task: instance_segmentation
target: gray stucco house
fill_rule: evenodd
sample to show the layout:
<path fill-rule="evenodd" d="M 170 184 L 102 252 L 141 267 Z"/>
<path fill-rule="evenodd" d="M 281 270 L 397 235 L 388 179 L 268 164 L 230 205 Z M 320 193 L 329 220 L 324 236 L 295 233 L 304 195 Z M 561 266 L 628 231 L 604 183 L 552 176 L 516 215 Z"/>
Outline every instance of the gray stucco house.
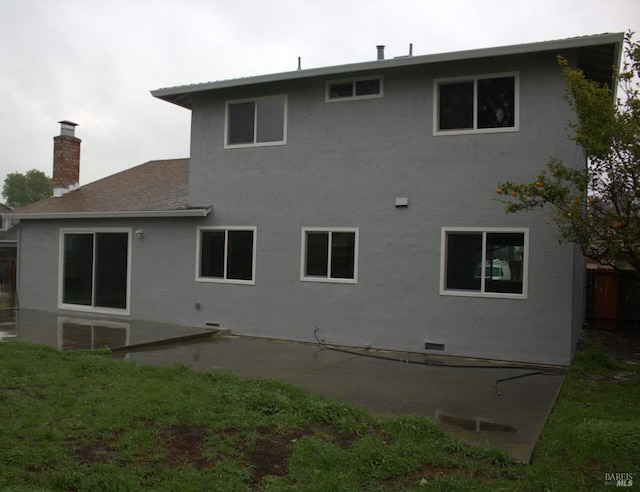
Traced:
<path fill-rule="evenodd" d="M 19 285 L 20 307 L 78 316 L 141 320 L 199 326 L 218 324 L 240 334 L 313 342 L 315 327 L 328 344 L 550 364 L 570 364 L 583 320 L 584 260 L 572 245 L 558 243 L 556 231 L 543 214 L 506 215 L 503 204 L 494 199 L 498 181 L 530 181 L 552 156 L 580 167 L 585 164 L 580 151 L 567 137 L 566 122 L 573 117 L 563 97 L 564 84 L 556 56 L 562 55 L 596 81 L 611 83 L 613 66 L 619 65 L 623 33 L 451 53 L 385 59 L 381 48 L 375 61 L 160 89 L 151 94 L 193 112 L 190 159 L 153 161 L 78 188 L 79 145 L 73 122 L 63 122 L 61 136 L 55 137 L 54 178 L 55 196 L 13 212 L 10 217 L 20 220 Z"/>

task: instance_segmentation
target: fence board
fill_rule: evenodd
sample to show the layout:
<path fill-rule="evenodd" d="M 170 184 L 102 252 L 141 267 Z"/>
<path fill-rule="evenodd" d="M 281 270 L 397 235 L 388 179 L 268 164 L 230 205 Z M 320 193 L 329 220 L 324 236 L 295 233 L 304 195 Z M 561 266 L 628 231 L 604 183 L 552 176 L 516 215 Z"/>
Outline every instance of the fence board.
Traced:
<path fill-rule="evenodd" d="M 609 270 L 596 270 L 588 269 L 586 300 L 587 298 L 586 320 L 592 328 L 602 330 L 637 330 L 640 326 L 640 285 L 634 273 Z"/>

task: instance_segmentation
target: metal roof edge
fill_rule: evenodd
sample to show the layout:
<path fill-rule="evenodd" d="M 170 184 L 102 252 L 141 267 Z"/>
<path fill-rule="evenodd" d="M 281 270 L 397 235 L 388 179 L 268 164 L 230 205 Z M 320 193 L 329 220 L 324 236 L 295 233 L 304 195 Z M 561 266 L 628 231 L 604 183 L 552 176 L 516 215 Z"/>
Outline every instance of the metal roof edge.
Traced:
<path fill-rule="evenodd" d="M 501 56 L 553 50 L 558 49 L 567 49 L 613 43 L 622 43 L 624 39 L 624 33 L 605 33 L 601 34 L 547 41 L 459 51 L 424 55 L 409 56 L 349 64 L 283 72 L 186 85 L 152 90 L 151 94 L 155 97 L 173 102 L 175 96 L 192 93 L 273 82 L 364 71 L 468 59 L 480 58 L 490 56 Z"/>
<path fill-rule="evenodd" d="M 51 220 L 74 219 L 107 219 L 130 218 L 170 218 L 193 217 L 203 217 L 209 215 L 213 210 L 212 205 L 205 208 L 199 208 L 176 210 L 148 211 L 126 211 L 104 212 L 74 212 L 52 213 L 29 213 L 5 214 L 6 216 L 14 219 L 27 220 Z"/>

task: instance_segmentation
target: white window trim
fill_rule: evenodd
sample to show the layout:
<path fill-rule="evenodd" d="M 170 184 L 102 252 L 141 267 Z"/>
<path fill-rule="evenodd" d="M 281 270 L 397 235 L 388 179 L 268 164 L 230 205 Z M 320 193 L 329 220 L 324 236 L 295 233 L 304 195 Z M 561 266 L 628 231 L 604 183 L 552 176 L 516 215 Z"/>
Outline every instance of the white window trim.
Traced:
<path fill-rule="evenodd" d="M 131 296 L 131 275 L 132 253 L 132 228 L 60 228 L 59 247 L 58 289 L 58 309 L 77 311 L 92 313 L 109 314 L 123 316 L 127 316 L 130 314 Z M 96 233 L 128 233 L 127 260 L 127 285 L 126 308 L 122 309 L 99 307 L 63 303 L 64 273 L 64 239 L 66 234 L 91 234 L 95 236 Z M 92 289 L 92 300 L 95 295 L 95 276 Z M 94 254 L 95 252 L 95 240 L 94 242 Z"/>
<path fill-rule="evenodd" d="M 213 283 L 238 284 L 245 285 L 256 285 L 256 264 L 257 226 L 199 226 L 197 228 L 196 251 L 196 263 L 195 278 L 196 282 Z M 252 280 L 231 279 L 227 279 L 227 263 L 228 231 L 253 231 L 252 270 Z M 200 275 L 201 248 L 201 235 L 202 231 L 213 231 L 211 230 L 225 231 L 225 249 L 224 254 L 225 258 L 224 265 L 224 278 L 208 277 L 204 277 Z"/>
<path fill-rule="evenodd" d="M 326 227 L 322 228 L 314 227 L 303 227 L 301 231 L 301 252 L 300 275 L 300 280 L 307 282 L 335 283 L 350 284 L 358 284 L 359 245 L 359 228 L 333 227 Z M 341 278 L 336 278 L 330 277 L 331 265 L 331 248 L 332 232 L 351 232 L 355 233 L 354 244 L 354 277 L 349 279 Z M 329 252 L 328 259 L 328 272 L 327 277 L 305 276 L 306 252 L 306 236 L 308 232 L 329 232 L 329 241 L 328 248 Z"/>
<path fill-rule="evenodd" d="M 288 94 L 279 94 L 275 95 L 226 101 L 225 106 L 224 139 L 224 148 L 228 149 L 257 147 L 287 145 L 288 101 Z M 255 142 L 255 138 L 257 137 L 257 124 L 258 118 L 254 118 L 254 143 L 230 144 L 228 142 L 229 120 L 229 106 L 232 104 L 251 102 L 257 102 L 261 100 L 276 99 L 281 99 L 284 99 L 283 137 L 283 140 L 279 141 L 263 142 Z"/>
<path fill-rule="evenodd" d="M 472 134 L 519 132 L 520 108 L 520 76 L 519 72 L 505 72 L 501 73 L 484 74 L 472 76 L 434 79 L 433 84 L 433 136 L 451 135 Z M 497 78 L 503 77 L 514 77 L 514 127 L 503 127 L 480 129 L 475 128 L 477 124 L 477 84 L 478 80 Z M 474 82 L 474 94 L 473 119 L 474 129 L 462 129 L 440 130 L 439 127 L 439 85 L 454 82 Z"/>
<path fill-rule="evenodd" d="M 490 227 L 486 228 L 476 227 L 442 227 L 441 232 L 440 284 L 440 295 L 458 296 L 467 297 L 502 298 L 509 299 L 527 299 L 528 295 L 529 244 L 529 228 L 510 228 Z M 469 232 L 482 233 L 483 237 L 482 250 L 482 259 L 486 258 L 486 236 L 490 233 L 515 233 L 524 234 L 524 248 L 522 261 L 523 265 L 522 279 L 523 291 L 521 294 L 494 292 L 485 292 L 484 276 L 485 268 L 481 269 L 482 274 L 481 289 L 480 291 L 446 289 L 447 234 L 453 232 Z"/>
<path fill-rule="evenodd" d="M 331 103 L 358 100 L 378 98 L 384 97 L 384 79 L 382 75 L 372 75 L 354 78 L 330 80 L 326 82 L 325 89 L 325 102 Z M 370 94 L 357 96 L 355 93 L 355 83 L 359 81 L 368 80 L 373 80 L 375 79 L 379 80 L 380 84 L 380 92 L 376 94 Z M 353 84 L 353 96 L 349 97 L 342 97 L 330 98 L 330 86 L 334 84 L 345 84 L 350 82 Z"/>

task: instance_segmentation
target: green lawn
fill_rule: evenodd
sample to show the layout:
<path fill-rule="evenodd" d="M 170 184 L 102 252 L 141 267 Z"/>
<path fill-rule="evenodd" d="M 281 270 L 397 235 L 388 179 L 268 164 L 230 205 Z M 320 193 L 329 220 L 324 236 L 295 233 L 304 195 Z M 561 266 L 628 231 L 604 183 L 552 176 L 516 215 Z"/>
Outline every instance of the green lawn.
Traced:
<path fill-rule="evenodd" d="M 640 454 L 640 367 L 612 360 L 593 343 L 578 354 L 529 466 L 515 463 L 501 452 L 470 447 L 455 439 L 430 418 L 375 418 L 354 407 L 309 394 L 304 390 L 277 381 L 241 380 L 229 374 L 212 371 L 194 371 L 182 365 L 160 367 L 110 359 L 109 353 L 64 352 L 20 342 L 0 343 L 0 491 L 110 491 L 149 490 L 184 491 L 288 490 L 292 491 L 501 490 L 614 490 L 605 484 L 606 474 L 631 473 L 635 488 L 640 484 L 638 461 Z"/>

